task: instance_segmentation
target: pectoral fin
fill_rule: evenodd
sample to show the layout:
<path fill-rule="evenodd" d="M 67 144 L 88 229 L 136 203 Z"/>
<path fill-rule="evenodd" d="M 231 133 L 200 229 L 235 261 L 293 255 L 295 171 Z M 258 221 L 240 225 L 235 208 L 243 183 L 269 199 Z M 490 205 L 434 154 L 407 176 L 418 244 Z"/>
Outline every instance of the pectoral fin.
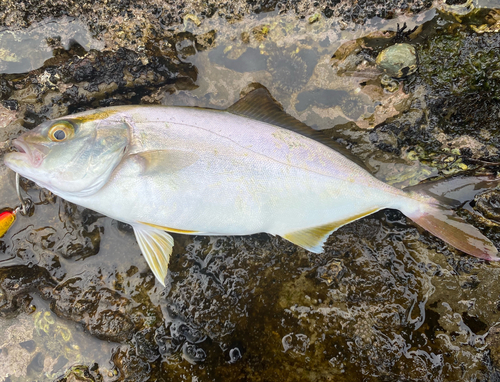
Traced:
<path fill-rule="evenodd" d="M 174 243 L 173 238 L 166 232 L 162 230 L 140 224 L 134 224 L 133 227 L 136 238 L 143 255 L 155 276 L 162 285 L 165 286 L 164 282 L 167 272 L 169 260 Z"/>
<path fill-rule="evenodd" d="M 149 174 L 150 175 L 159 172 L 165 174 L 177 172 L 195 163 L 198 159 L 198 155 L 192 152 L 179 150 L 170 149 L 168 150 L 157 150 L 147 151 L 130 155 L 130 159 L 134 160 L 140 167 L 141 173 L 143 175 Z"/>

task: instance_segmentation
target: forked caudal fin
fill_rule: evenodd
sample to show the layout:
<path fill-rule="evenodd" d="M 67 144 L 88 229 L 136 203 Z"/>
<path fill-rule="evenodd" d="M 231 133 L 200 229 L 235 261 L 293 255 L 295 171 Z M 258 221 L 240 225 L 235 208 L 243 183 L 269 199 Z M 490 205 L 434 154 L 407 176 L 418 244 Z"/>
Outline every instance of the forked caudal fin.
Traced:
<path fill-rule="evenodd" d="M 488 238 L 487 238 L 476 228 L 466 222 L 451 210 L 437 205 L 431 205 L 427 204 L 422 211 L 415 213 L 408 213 L 402 212 L 420 226 L 454 247 L 466 253 L 479 258 L 492 261 L 500 261 L 500 258 L 496 256 L 498 251 Z"/>

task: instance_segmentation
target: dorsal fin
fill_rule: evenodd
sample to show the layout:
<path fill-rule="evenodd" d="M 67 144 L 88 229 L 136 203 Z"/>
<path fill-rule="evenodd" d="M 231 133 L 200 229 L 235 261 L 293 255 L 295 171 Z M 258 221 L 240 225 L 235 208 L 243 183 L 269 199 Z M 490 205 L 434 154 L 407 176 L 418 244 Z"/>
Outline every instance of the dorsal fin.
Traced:
<path fill-rule="evenodd" d="M 317 141 L 338 152 L 368 171 L 366 166 L 360 159 L 355 157 L 346 149 L 341 145 L 333 140 L 321 131 L 315 130 L 285 112 L 282 107 L 272 96 L 266 88 L 257 88 L 249 93 L 227 109 L 228 112 L 247 117 L 287 129 Z"/>
<path fill-rule="evenodd" d="M 276 102 L 269 92 L 264 88 L 257 88 L 249 93 L 227 109 L 228 112 L 249 117 L 261 121 L 289 129 L 303 135 L 308 136 L 307 133 L 314 130 L 290 115 L 283 111 L 282 106 Z"/>

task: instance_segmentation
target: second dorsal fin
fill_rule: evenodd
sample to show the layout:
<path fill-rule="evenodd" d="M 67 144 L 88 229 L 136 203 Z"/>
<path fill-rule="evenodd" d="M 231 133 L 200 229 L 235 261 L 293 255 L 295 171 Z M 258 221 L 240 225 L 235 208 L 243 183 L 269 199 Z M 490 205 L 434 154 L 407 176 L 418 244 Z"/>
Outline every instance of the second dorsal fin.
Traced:
<path fill-rule="evenodd" d="M 363 168 L 367 170 L 366 166 L 360 159 L 355 157 L 344 147 L 327 136 L 321 131 L 315 130 L 295 118 L 284 111 L 282 107 L 271 95 L 267 89 L 263 88 L 257 88 L 249 93 L 227 109 L 228 112 L 247 117 L 287 129 L 317 141 L 338 152 Z"/>

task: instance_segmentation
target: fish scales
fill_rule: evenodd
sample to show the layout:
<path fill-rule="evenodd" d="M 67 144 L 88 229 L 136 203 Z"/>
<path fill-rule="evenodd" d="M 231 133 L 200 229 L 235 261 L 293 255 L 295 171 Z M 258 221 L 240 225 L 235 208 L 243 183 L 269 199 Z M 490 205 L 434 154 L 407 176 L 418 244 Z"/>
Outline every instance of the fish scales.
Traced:
<path fill-rule="evenodd" d="M 122 221 L 141 221 L 163 226 L 206 233 L 243 235 L 261 232 L 281 234 L 344 219 L 368 210 L 397 206 L 399 200 L 407 197 L 396 189 L 388 196 L 387 185 L 371 177 L 360 184 L 355 182 L 362 170 L 356 165 L 327 147 L 307 138 L 268 124 L 218 111 L 178 108 L 142 110 L 124 107 L 117 112 L 116 117 L 134 120 L 137 112 L 144 112 L 153 122 L 142 121 L 129 124 L 132 136 L 143 136 L 147 132 L 150 138 L 132 142 L 131 154 L 159 150 L 174 150 L 182 154 L 197 156 L 196 161 L 172 173 L 164 173 L 161 165 L 159 174 L 153 172 L 137 180 L 143 170 L 138 162 L 126 159 L 121 162 L 106 185 L 92 197 L 68 198 L 71 202 L 91 208 Z M 304 204 L 309 211 L 304 215 Z M 138 199 L 136 195 L 149 195 Z M 116 195 L 126 195 L 117 200 Z M 314 152 L 312 159 L 308 152 Z"/>

